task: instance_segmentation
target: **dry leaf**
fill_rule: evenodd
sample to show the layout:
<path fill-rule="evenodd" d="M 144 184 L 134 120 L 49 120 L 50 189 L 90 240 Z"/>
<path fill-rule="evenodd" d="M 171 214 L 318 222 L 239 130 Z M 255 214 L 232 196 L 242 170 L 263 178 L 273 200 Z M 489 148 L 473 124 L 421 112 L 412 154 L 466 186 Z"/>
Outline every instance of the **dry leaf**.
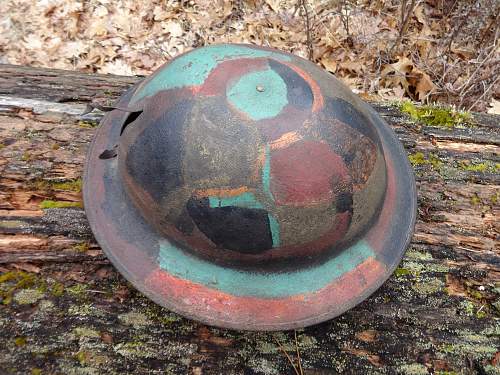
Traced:
<path fill-rule="evenodd" d="M 495 99 L 496 98 L 492 98 L 491 102 L 489 103 L 489 107 L 490 107 L 487 112 L 487 113 L 491 114 L 495 114 L 500 115 L 500 101 Z"/>
<path fill-rule="evenodd" d="M 168 22 L 163 24 L 163 29 L 166 33 L 170 34 L 170 36 L 175 38 L 178 37 L 182 36 L 183 32 L 183 30 L 181 24 L 175 21 L 170 21 Z"/>
<path fill-rule="evenodd" d="M 320 60 L 325 69 L 332 73 L 335 73 L 337 69 L 337 63 L 335 59 L 331 58 L 327 57 L 329 58 L 323 58 Z"/>
<path fill-rule="evenodd" d="M 280 0 L 265 0 L 265 1 L 274 12 L 278 12 L 280 8 Z"/>

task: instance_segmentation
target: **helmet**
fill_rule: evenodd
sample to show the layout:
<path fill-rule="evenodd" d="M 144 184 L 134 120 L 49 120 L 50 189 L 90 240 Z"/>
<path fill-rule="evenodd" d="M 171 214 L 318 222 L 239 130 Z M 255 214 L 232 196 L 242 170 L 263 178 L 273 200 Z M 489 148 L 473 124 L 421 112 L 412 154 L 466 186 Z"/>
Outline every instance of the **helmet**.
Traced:
<path fill-rule="evenodd" d="M 378 114 L 335 78 L 312 63 L 296 56 L 272 49 L 248 45 L 222 44 L 195 49 L 170 61 L 121 97 L 116 108 L 104 117 L 89 151 L 84 180 L 84 204 L 91 226 L 98 242 L 116 267 L 136 287 L 159 304 L 188 317 L 217 326 L 240 329 L 261 330 L 289 329 L 311 325 L 339 315 L 365 299 L 389 277 L 401 259 L 412 235 L 416 212 L 416 190 L 413 174 L 405 153 L 394 133 Z"/>

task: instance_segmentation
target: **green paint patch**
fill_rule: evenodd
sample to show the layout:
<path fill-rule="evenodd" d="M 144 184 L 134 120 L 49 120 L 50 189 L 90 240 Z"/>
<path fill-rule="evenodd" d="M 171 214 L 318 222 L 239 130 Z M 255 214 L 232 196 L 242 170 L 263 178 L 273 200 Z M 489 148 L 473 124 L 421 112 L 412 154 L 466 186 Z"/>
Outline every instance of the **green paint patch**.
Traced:
<path fill-rule="evenodd" d="M 270 152 L 270 148 L 269 144 L 267 144 L 265 150 L 265 159 L 264 166 L 262 172 L 262 180 L 264 193 L 274 202 L 274 198 L 271 191 L 270 187 L 271 173 L 271 169 L 270 158 L 271 160 Z"/>
<path fill-rule="evenodd" d="M 273 247 L 275 248 L 280 246 L 280 229 L 278 221 L 270 214 L 268 212 L 268 218 L 271 231 Z"/>
<path fill-rule="evenodd" d="M 413 103 L 409 101 L 405 101 L 399 104 L 399 109 L 403 112 L 409 115 L 412 120 L 417 121 L 426 125 L 430 126 L 446 128 L 450 129 L 456 126 L 468 126 L 472 125 L 472 117 L 469 112 L 462 111 L 458 111 L 452 108 L 434 105 L 417 106 Z"/>
<path fill-rule="evenodd" d="M 283 80 L 277 73 L 270 69 L 265 69 L 267 70 L 252 72 L 244 75 L 232 86 L 227 90 L 226 95 L 231 104 L 254 120 L 260 120 L 274 117 L 279 114 L 284 107 L 288 104 L 286 83 Z"/>
<path fill-rule="evenodd" d="M 253 194 L 249 192 L 245 192 L 236 196 L 223 198 L 215 197 L 209 197 L 209 205 L 211 208 L 232 206 L 239 207 L 259 209 L 264 208 L 260 202 L 259 203 Z"/>
<path fill-rule="evenodd" d="M 41 209 L 62 208 L 66 208 L 77 207 L 82 208 L 84 203 L 80 202 L 59 201 L 47 200 L 45 200 L 40 203 L 40 207 Z"/>
<path fill-rule="evenodd" d="M 215 287 L 224 292 L 240 296 L 253 296 L 274 298 L 300 294 L 311 293 L 324 287 L 356 267 L 370 257 L 374 256 L 373 251 L 365 241 L 360 241 L 334 258 L 329 260 L 315 268 L 291 272 L 268 274 L 261 274 L 250 271 L 226 268 L 189 255 L 177 248 L 170 242 L 163 240 L 160 244 L 158 259 L 161 268 L 174 276 L 185 279 L 210 287 Z"/>
<path fill-rule="evenodd" d="M 155 94 L 160 91 L 170 89 L 201 85 L 205 80 L 213 69 L 221 62 L 241 58 L 258 58 L 267 57 L 289 62 L 290 57 L 285 54 L 277 52 L 255 49 L 242 45 L 221 44 L 195 49 L 171 61 L 167 66 L 162 69 L 149 81 L 144 86 L 140 87 L 131 100 L 131 105 L 141 99 Z"/>

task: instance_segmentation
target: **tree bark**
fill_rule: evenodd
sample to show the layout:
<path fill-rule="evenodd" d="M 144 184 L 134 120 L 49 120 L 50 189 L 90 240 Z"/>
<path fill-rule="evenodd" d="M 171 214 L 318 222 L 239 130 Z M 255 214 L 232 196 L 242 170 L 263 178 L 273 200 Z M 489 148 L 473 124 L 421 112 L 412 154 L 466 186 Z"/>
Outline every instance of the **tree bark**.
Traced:
<path fill-rule="evenodd" d="M 229 374 L 294 374 L 298 350 L 304 374 L 356 373 L 447 374 L 500 374 L 499 327 L 500 308 L 499 193 L 499 116 L 474 114 L 474 127 L 431 127 L 413 122 L 395 106 L 373 103 L 376 109 L 396 131 L 414 163 L 419 194 L 419 215 L 413 240 L 402 263 L 393 276 L 369 299 L 340 317 L 319 325 L 294 332 L 262 333 L 242 332 L 212 328 L 183 318 L 156 305 L 143 296 L 124 280 L 107 260 L 93 238 L 81 205 L 81 176 L 87 148 L 102 114 L 97 110 L 82 116 L 89 101 L 111 103 L 140 78 L 98 75 L 6 65 L 0 65 L 0 272 L 0 337 L 0 373 L 32 374 L 131 374 L 154 373 Z"/>

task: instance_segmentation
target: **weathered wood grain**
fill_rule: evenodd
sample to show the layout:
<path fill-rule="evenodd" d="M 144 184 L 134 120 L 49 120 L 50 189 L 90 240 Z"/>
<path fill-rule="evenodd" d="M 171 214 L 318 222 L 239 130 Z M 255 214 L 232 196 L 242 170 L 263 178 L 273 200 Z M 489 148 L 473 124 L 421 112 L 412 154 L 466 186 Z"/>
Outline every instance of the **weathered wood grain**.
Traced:
<path fill-rule="evenodd" d="M 474 127 L 445 129 L 414 124 L 394 106 L 374 104 L 375 108 L 393 127 L 409 153 L 414 156 L 419 194 L 419 216 L 413 241 L 403 262 L 391 279 L 367 301 L 335 320 L 296 332 L 266 333 L 239 332 L 212 328 L 182 318 L 157 306 L 135 291 L 110 265 L 93 239 L 81 205 L 80 182 L 86 151 L 102 113 L 97 111 L 82 116 L 88 101 L 111 102 L 140 78 L 87 75 L 82 73 L 0 65 L 0 272 L 0 337 L 0 373 L 71 374 L 143 373 L 242 374 L 286 374 L 295 372 L 281 349 L 295 359 L 297 345 L 305 374 L 363 373 L 440 374 L 500 374 L 500 312 L 499 185 L 500 141 L 498 116 L 476 115 Z M 41 209 L 50 201 L 57 208 Z"/>

